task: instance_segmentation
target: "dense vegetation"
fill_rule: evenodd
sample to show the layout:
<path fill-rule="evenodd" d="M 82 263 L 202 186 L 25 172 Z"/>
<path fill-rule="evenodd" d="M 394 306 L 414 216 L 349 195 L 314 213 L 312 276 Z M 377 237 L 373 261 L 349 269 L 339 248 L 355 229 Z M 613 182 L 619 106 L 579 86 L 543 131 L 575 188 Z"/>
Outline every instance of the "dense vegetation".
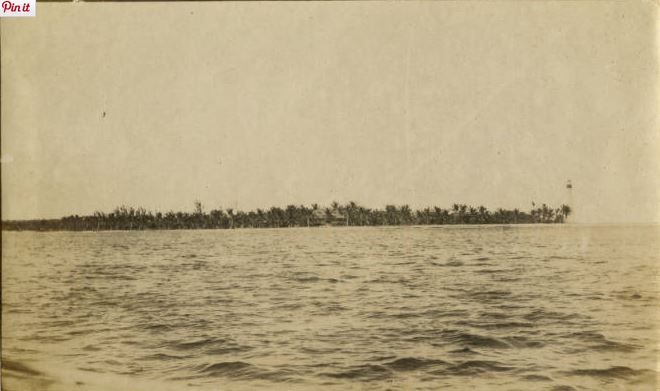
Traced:
<path fill-rule="evenodd" d="M 195 229 L 268 228 L 321 226 L 326 225 L 350 226 L 424 225 L 463 224 L 487 224 L 564 223 L 572 210 L 566 205 L 553 209 L 544 204 L 526 213 L 517 209 L 510 210 L 498 209 L 492 212 L 483 206 L 475 207 L 462 204 L 455 204 L 448 209 L 436 207 L 413 210 L 407 205 L 400 206 L 388 205 L 383 209 L 373 209 L 364 207 L 352 202 L 342 205 L 335 202 L 330 207 L 322 208 L 315 204 L 308 207 L 291 205 L 285 208 L 273 207 L 266 210 L 259 209 L 247 212 L 228 209 L 215 209 L 205 213 L 201 203 L 196 202 L 194 212 L 151 212 L 144 209 L 122 206 L 109 213 L 97 212 L 90 216 L 73 215 L 59 219 L 41 220 L 5 221 L 2 228 L 6 230 L 26 230 L 49 231 L 61 230 L 76 231 L 110 230 Z"/>

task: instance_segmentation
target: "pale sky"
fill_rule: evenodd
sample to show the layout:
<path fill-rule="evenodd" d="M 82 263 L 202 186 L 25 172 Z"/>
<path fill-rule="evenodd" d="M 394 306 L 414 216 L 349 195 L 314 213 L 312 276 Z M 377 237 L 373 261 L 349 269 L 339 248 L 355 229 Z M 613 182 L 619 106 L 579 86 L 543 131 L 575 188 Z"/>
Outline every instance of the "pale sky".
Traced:
<path fill-rule="evenodd" d="M 660 152 L 658 6 L 649 1 L 613 2 L 423 2 L 296 2 L 274 3 L 239 2 L 167 3 L 38 3 L 36 18 L 2 19 L 2 219 L 48 218 L 110 210 L 121 204 L 164 210 L 192 210 L 193 200 L 200 200 L 207 210 L 218 207 L 252 208 L 353 200 L 370 207 L 398 204 L 450 206 L 453 202 L 529 210 L 532 201 L 558 206 L 565 201 L 565 180 L 573 179 L 576 212 L 582 222 L 647 222 L 660 220 Z"/>

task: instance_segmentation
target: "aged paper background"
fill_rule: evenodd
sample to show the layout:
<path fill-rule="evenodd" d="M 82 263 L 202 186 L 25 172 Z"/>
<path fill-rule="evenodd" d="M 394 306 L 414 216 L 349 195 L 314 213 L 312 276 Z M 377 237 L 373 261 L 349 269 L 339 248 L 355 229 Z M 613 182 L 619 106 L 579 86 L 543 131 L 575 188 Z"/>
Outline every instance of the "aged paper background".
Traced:
<path fill-rule="evenodd" d="M 658 54 L 658 3 L 649 1 L 413 2 L 258 2 L 38 3 L 37 18 L 2 20 L 2 221 L 92 214 L 124 204 L 155 210 L 191 210 L 194 202 L 246 210 L 277 205 L 356 201 L 369 207 L 397 204 L 450 206 L 453 202 L 509 208 L 528 208 L 532 202 L 565 203 L 564 185 L 569 178 L 575 185 L 575 218 L 578 223 L 658 223 L 660 219 L 660 138 Z M 39 378 L 21 386 L 36 389 L 58 386 Z M 11 283 L 12 270 L 3 263 L 3 284 Z M 3 332 L 12 325 L 12 315 L 3 314 Z M 651 273 L 643 284 L 652 284 L 658 277 Z"/>

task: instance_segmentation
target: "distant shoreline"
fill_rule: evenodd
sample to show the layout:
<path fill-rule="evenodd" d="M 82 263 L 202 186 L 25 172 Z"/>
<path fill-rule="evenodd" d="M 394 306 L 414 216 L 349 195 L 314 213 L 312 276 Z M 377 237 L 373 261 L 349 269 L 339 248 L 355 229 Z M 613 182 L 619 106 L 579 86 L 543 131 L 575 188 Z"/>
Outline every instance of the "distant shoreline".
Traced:
<path fill-rule="evenodd" d="M 423 225 L 560 224 L 566 222 L 571 213 L 571 208 L 565 204 L 556 209 L 543 204 L 526 212 L 516 208 L 511 210 L 499 208 L 492 212 L 483 206 L 474 207 L 464 204 L 453 204 L 451 208 L 430 207 L 414 210 L 407 205 L 398 206 L 386 205 L 384 209 L 374 209 L 361 206 L 353 202 L 342 204 L 335 202 L 325 208 L 315 204 L 305 206 L 290 205 L 284 208 L 274 207 L 246 212 L 229 208 L 225 210 L 219 208 L 206 212 L 200 202 L 195 202 L 194 212 L 152 212 L 140 207 L 120 206 L 109 213 L 99 212 L 86 216 L 74 215 L 56 219 L 10 220 L 2 222 L 2 230 L 13 231 L 103 231 L 158 230 L 221 229 L 256 228 L 281 228 L 335 226 L 406 226 Z"/>

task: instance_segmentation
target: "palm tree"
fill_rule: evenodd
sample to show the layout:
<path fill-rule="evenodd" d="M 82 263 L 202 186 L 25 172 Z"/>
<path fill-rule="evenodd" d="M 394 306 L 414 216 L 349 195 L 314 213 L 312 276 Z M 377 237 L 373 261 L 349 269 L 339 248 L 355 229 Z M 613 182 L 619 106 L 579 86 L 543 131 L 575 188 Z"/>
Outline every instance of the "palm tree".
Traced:
<path fill-rule="evenodd" d="M 479 219 L 479 223 L 483 224 L 488 222 L 489 218 L 489 213 L 487 209 L 487 208 L 482 205 L 478 207 Z"/>
<path fill-rule="evenodd" d="M 431 211 L 429 207 L 427 207 L 422 210 L 422 215 L 424 220 L 424 224 L 428 225 L 429 223 L 430 225 L 431 215 Z"/>
<path fill-rule="evenodd" d="M 215 209 L 210 212 L 209 216 L 211 220 L 211 227 L 216 228 L 224 227 L 223 226 L 222 222 L 224 215 L 224 214 L 221 208 L 219 209 Z"/>
<path fill-rule="evenodd" d="M 400 208 L 401 219 L 403 224 L 410 224 L 413 220 L 411 208 L 406 204 L 407 205 L 402 205 Z"/>
<path fill-rule="evenodd" d="M 385 210 L 385 221 L 387 225 L 397 225 L 399 224 L 399 220 L 397 214 L 397 210 L 396 206 L 392 205 L 386 205 Z"/>

